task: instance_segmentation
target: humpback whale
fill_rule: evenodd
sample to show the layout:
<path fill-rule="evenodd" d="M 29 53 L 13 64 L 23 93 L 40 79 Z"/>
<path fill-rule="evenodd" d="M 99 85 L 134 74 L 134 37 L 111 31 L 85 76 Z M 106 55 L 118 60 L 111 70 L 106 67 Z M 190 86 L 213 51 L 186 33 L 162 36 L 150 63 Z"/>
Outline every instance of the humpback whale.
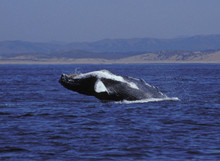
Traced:
<path fill-rule="evenodd" d="M 151 85 L 147 83 L 142 79 L 139 79 L 127 76 L 121 76 L 114 74 L 107 70 L 101 70 L 99 71 L 95 71 L 87 73 L 76 75 L 72 75 L 62 74 L 61 79 L 60 77 L 59 83 L 66 88 L 70 90 L 78 92 L 78 93 L 93 96 L 101 100 L 105 100 L 120 101 L 126 100 L 130 101 L 146 99 L 153 98 L 167 98 L 166 94 L 161 93 L 158 88 Z"/>

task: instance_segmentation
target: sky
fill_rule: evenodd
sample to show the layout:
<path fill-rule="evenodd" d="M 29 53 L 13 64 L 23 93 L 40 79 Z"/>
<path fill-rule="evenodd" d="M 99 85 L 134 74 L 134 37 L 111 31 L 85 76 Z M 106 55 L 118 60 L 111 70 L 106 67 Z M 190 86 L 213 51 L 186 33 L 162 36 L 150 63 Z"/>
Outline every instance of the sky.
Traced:
<path fill-rule="evenodd" d="M 210 35 L 208 34 L 220 34 L 220 0 L 0 0 L 0 41 L 11 40 L 18 40 L 34 42 L 48 42 L 52 41 L 73 42 L 92 42 L 108 38 L 111 39 L 116 39 L 120 38 L 124 39 L 135 38 L 158 38 L 167 39 L 179 36 Z"/>

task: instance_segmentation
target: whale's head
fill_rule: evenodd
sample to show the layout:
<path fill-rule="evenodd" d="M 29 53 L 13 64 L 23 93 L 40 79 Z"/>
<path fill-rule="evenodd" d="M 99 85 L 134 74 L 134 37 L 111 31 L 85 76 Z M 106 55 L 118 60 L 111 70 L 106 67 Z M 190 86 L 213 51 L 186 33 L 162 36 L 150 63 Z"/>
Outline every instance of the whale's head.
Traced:
<path fill-rule="evenodd" d="M 75 91 L 82 94 L 90 95 L 94 95 L 94 85 L 97 80 L 97 78 L 95 77 L 87 77 L 83 78 L 78 75 L 72 75 L 62 74 L 61 79 L 60 77 L 59 83 L 66 88 L 70 90 Z"/>

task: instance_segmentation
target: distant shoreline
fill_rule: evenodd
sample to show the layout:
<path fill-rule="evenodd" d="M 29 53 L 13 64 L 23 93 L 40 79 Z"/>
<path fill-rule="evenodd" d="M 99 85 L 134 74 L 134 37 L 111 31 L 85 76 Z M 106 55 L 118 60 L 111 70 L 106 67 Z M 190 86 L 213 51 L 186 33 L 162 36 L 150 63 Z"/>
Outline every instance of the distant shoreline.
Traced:
<path fill-rule="evenodd" d="M 111 65 L 118 64 L 220 64 L 220 60 L 214 61 L 138 61 L 129 62 L 117 61 L 112 61 L 108 60 L 104 61 L 91 61 L 79 60 L 78 63 L 76 59 L 76 61 L 24 61 L 20 60 L 22 61 L 0 61 L 0 65 L 15 64 L 21 64 L 26 65 L 37 64 L 41 65 L 40 64 L 44 65 L 43 64 L 59 65 L 66 64 L 98 64 L 96 65 L 101 64 L 113 64 Z"/>
<path fill-rule="evenodd" d="M 75 53 L 69 53 L 65 55 L 65 53 L 61 53 L 57 55 L 51 54 L 19 54 L 21 55 L 16 54 L 8 56 L 0 56 L 0 64 L 136 64 L 169 63 L 181 64 L 194 63 L 208 63 L 212 64 L 215 63 L 220 63 L 220 50 L 212 52 L 196 51 L 191 52 L 185 51 L 163 51 L 152 53 L 139 54 L 137 55 L 124 57 L 122 58 L 118 58 L 113 56 L 109 58 L 104 57 L 100 58 L 98 57 L 88 58 L 93 56 L 95 55 L 90 54 L 81 58 L 77 58 L 77 55 L 83 54 L 81 52 L 75 55 L 73 54 Z"/>

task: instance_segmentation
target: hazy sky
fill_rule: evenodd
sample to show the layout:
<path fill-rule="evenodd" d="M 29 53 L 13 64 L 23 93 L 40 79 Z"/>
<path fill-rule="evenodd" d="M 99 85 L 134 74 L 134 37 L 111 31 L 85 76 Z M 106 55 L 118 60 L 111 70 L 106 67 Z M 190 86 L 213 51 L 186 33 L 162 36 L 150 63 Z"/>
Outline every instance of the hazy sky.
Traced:
<path fill-rule="evenodd" d="M 197 35 L 220 34 L 220 0 L 0 0 L 0 41 L 9 40 L 19 40 L 37 42 L 45 42 L 53 40 L 68 42 L 74 42 L 95 41 L 107 38 L 113 39 L 116 38 L 142 38 L 146 37 L 159 38 L 172 38 L 181 35 L 189 35 L 187 36 Z"/>

